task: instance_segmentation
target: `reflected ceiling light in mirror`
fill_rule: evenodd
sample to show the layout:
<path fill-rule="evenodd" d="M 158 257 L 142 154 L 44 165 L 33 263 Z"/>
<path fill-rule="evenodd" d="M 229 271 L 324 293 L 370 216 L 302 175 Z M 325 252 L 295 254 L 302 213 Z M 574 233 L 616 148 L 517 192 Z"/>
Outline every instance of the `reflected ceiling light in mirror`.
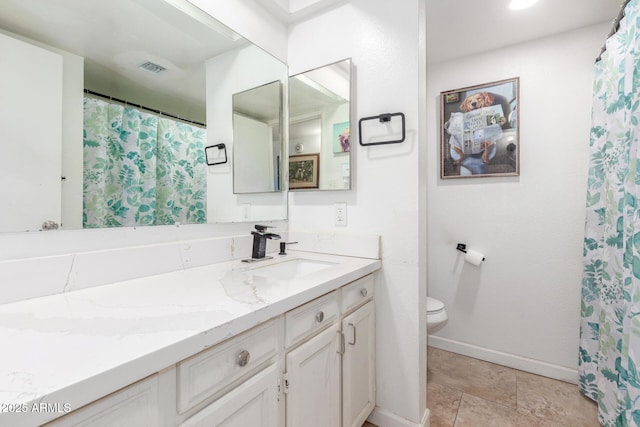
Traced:
<path fill-rule="evenodd" d="M 520 10 L 528 8 L 534 5 L 539 0 L 511 0 L 509 4 L 509 9 L 514 10 Z"/>

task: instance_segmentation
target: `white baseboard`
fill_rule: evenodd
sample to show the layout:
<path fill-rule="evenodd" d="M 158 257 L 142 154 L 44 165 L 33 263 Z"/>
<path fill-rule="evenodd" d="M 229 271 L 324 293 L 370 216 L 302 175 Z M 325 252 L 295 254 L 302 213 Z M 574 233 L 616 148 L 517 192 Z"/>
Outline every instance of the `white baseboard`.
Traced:
<path fill-rule="evenodd" d="M 373 412 L 368 417 L 367 421 L 379 427 L 430 427 L 430 412 L 427 408 L 419 425 L 411 421 L 390 412 L 380 407 L 376 406 Z"/>
<path fill-rule="evenodd" d="M 428 345 L 432 347 L 448 351 L 516 369 L 543 376 L 575 384 L 578 384 L 578 374 L 577 370 L 532 359 L 507 353 L 505 353 L 433 335 L 428 335 Z"/>

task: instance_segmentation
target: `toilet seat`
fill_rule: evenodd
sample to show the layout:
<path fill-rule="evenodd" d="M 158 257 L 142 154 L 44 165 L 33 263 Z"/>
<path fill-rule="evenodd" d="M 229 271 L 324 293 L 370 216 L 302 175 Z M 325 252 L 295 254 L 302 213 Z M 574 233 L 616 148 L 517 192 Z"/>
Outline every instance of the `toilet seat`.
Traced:
<path fill-rule="evenodd" d="M 427 328 L 428 334 L 432 334 L 441 328 L 447 323 L 448 317 L 444 305 L 444 303 L 434 298 L 427 297 Z"/>
<path fill-rule="evenodd" d="M 427 297 L 427 313 L 430 314 L 435 314 L 438 312 L 442 311 L 444 308 L 444 303 L 439 300 L 429 297 Z"/>

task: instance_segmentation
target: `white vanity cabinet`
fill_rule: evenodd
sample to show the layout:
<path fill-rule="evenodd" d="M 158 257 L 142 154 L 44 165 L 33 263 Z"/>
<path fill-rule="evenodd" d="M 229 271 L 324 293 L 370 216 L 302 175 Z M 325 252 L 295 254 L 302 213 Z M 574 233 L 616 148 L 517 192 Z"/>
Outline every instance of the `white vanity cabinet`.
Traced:
<path fill-rule="evenodd" d="M 360 427 L 375 407 L 375 318 L 373 296 L 374 277 L 370 275 L 296 309 L 286 314 L 287 350 L 285 364 L 284 382 L 286 397 L 286 427 Z"/>
<path fill-rule="evenodd" d="M 288 311 L 181 361 L 149 377 L 51 422 L 46 426 L 61 427 L 72 426 L 167 427 L 360 427 L 375 407 L 375 341 L 374 278 L 371 274 Z"/>
<path fill-rule="evenodd" d="M 342 320 L 342 328 L 345 339 L 345 347 L 342 362 L 342 379 L 343 427 L 360 427 L 364 422 L 375 406 L 375 315 L 374 302 L 370 301 Z"/>
<path fill-rule="evenodd" d="M 340 305 L 339 292 L 335 291 L 287 313 L 285 324 L 288 351 L 286 355 L 284 382 L 286 397 L 286 427 L 340 427 L 340 371 L 342 338 L 339 327 Z"/>
<path fill-rule="evenodd" d="M 375 394 L 376 390 L 375 375 L 375 309 L 373 297 L 374 291 L 374 275 L 369 275 L 353 282 L 342 288 L 342 331 L 344 342 L 344 353 L 342 359 L 342 427 L 360 427 L 375 407 Z"/>

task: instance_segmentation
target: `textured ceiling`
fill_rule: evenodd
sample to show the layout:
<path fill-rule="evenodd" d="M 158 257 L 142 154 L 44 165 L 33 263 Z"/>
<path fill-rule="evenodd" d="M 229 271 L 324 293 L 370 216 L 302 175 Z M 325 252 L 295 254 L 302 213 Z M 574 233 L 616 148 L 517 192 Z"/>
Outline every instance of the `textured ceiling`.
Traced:
<path fill-rule="evenodd" d="M 611 23 L 617 15 L 620 7 L 620 0 L 540 0 L 531 8 L 519 11 L 512 11 L 507 8 L 508 0 L 427 0 L 427 55 L 429 64 L 498 48 L 592 25 L 605 22 Z M 607 35 L 603 33 L 603 43 Z"/>
<path fill-rule="evenodd" d="M 433 63 L 490 50 L 605 22 L 611 23 L 620 9 L 621 0 L 540 0 L 531 8 L 519 11 L 510 11 L 507 6 L 510 0 L 425 0 L 427 13 L 427 48 L 428 62 Z M 369 0 L 253 0 L 278 19 L 288 24 L 304 21 L 307 17 L 321 13 L 327 9 L 347 3 L 364 3 Z M 387 2 L 388 8 L 396 7 L 408 0 L 399 0 L 395 2 Z"/>

